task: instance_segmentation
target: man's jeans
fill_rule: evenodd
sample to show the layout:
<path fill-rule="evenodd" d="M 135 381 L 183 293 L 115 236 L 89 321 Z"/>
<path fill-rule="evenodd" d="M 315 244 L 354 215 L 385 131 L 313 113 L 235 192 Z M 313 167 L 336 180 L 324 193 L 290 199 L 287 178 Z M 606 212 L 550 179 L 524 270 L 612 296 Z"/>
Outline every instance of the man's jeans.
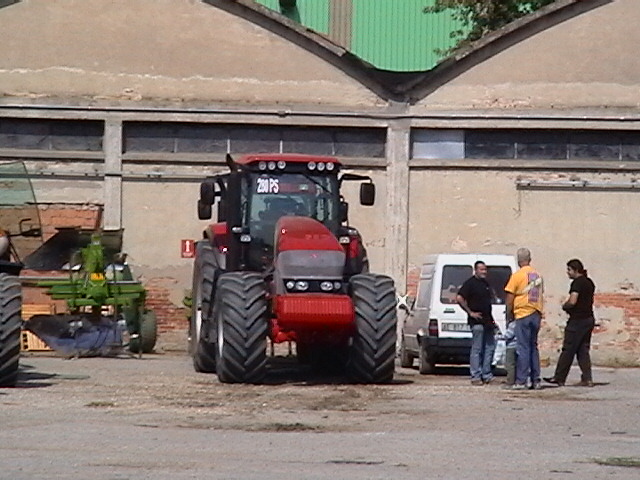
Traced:
<path fill-rule="evenodd" d="M 529 379 L 531 386 L 540 382 L 540 363 L 538 347 L 538 333 L 540 328 L 541 318 L 539 311 L 524 317 L 516 320 L 515 328 L 517 345 L 517 359 L 516 378 L 515 383 L 519 385 L 526 385 Z"/>
<path fill-rule="evenodd" d="M 490 381 L 493 377 L 492 368 L 492 364 L 495 348 L 495 335 L 493 326 L 489 327 L 482 325 L 474 325 L 471 327 L 472 335 L 472 342 L 470 356 L 470 372 L 472 380 L 477 380 Z"/>

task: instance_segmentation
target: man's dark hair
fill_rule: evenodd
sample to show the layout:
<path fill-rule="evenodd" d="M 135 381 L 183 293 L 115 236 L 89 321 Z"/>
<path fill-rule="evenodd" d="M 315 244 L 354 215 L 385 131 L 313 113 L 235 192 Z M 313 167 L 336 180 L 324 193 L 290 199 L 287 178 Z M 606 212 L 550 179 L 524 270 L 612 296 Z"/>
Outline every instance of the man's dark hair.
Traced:
<path fill-rule="evenodd" d="M 578 259 L 572 259 L 567 262 L 567 266 L 575 271 L 576 271 L 581 274 L 586 276 L 587 272 L 584 267 L 583 263 Z"/>
<path fill-rule="evenodd" d="M 479 265 L 486 265 L 484 261 L 479 260 L 474 263 L 474 270 L 476 270 Z"/>

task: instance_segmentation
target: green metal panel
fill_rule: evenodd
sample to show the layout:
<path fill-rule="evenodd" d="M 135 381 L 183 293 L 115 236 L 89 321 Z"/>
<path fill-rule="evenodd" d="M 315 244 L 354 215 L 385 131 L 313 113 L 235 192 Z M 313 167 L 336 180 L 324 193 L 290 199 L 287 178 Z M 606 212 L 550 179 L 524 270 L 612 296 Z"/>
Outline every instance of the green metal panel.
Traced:
<path fill-rule="evenodd" d="M 317 32 L 327 34 L 329 30 L 329 4 L 330 0 L 298 0 L 297 2 L 301 23 Z M 279 0 L 256 0 L 256 2 L 280 13 Z"/>
<path fill-rule="evenodd" d="M 440 59 L 435 50 L 445 50 L 455 44 L 450 35 L 452 31 L 462 28 L 459 22 L 453 19 L 449 12 L 438 14 L 424 14 L 423 9 L 434 4 L 434 0 L 351 0 L 353 4 L 353 20 L 351 40 L 351 51 L 357 56 L 381 69 L 401 71 L 421 71 L 433 68 Z M 330 27 L 329 22 L 330 0 L 299 0 L 297 2 L 302 24 L 321 33 L 328 34 Z M 279 12 L 279 0 L 256 0 L 261 4 Z"/>
<path fill-rule="evenodd" d="M 423 14 L 424 7 L 433 5 L 435 0 L 354 0 L 354 20 L 352 40 L 352 49 L 355 54 L 379 68 L 391 70 L 408 71 L 428 70 L 436 65 L 440 58 L 433 50 L 450 48 L 454 43 L 450 36 L 451 32 L 461 27 L 447 12 L 440 14 Z"/>

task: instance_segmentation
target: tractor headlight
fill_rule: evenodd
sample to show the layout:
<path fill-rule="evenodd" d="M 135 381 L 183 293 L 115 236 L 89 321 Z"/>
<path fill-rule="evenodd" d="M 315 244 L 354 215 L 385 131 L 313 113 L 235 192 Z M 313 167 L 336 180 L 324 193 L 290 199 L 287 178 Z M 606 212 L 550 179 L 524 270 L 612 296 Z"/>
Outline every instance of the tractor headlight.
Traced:
<path fill-rule="evenodd" d="M 324 281 L 320 283 L 320 289 L 323 291 L 328 292 L 333 290 L 333 282 L 329 281 Z"/>
<path fill-rule="evenodd" d="M 342 236 L 340 237 L 339 238 L 339 243 L 343 245 L 347 245 L 350 244 L 351 240 L 352 239 L 348 236 Z"/>
<path fill-rule="evenodd" d="M 293 290 L 295 287 L 295 282 L 291 280 L 288 280 L 285 285 L 288 291 L 289 290 Z"/>
<path fill-rule="evenodd" d="M 315 170 L 316 168 L 316 162 L 311 161 L 311 162 L 308 163 L 307 166 L 309 170 Z"/>
<path fill-rule="evenodd" d="M 333 286 L 335 290 L 338 290 L 342 287 L 342 283 L 338 281 L 335 281 L 333 284 Z"/>
<path fill-rule="evenodd" d="M 247 234 L 242 234 L 240 237 L 240 242 L 243 243 L 250 243 L 252 238 L 251 239 L 251 235 Z"/>
<path fill-rule="evenodd" d="M 306 281 L 299 281 L 295 282 L 295 289 L 299 291 L 306 291 L 309 287 L 309 283 Z"/>

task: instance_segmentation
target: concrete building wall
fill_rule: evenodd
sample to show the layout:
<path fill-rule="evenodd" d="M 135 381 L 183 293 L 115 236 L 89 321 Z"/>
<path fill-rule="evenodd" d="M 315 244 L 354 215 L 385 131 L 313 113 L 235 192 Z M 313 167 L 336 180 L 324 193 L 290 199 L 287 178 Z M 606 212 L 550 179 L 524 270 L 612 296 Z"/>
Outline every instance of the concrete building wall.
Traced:
<path fill-rule="evenodd" d="M 378 98 L 343 72 L 291 42 L 261 27 L 200 1 L 186 0 L 114 0 L 106 3 L 100 0 L 25 0 L 0 10 L 0 29 L 3 33 L 3 46 L 0 50 L 0 95 L 30 99 L 52 96 L 66 99 L 78 97 L 95 101 L 116 100 L 163 100 L 169 102 L 235 102 L 243 105 L 297 103 L 352 106 L 369 106 L 378 104 Z"/>
<path fill-rule="evenodd" d="M 459 109 L 560 109 L 582 107 L 609 108 L 614 107 L 637 108 L 640 104 L 638 93 L 638 79 L 640 75 L 640 60 L 636 52 L 636 46 L 640 41 L 640 31 L 636 28 L 640 15 L 638 3 L 633 0 L 613 0 L 609 2 L 579 2 L 585 4 L 605 4 L 555 25 L 545 25 L 543 21 L 528 28 L 542 30 L 518 41 L 507 48 L 487 48 L 490 58 L 478 63 L 438 88 L 419 102 L 414 112 L 436 109 L 454 110 Z"/>

